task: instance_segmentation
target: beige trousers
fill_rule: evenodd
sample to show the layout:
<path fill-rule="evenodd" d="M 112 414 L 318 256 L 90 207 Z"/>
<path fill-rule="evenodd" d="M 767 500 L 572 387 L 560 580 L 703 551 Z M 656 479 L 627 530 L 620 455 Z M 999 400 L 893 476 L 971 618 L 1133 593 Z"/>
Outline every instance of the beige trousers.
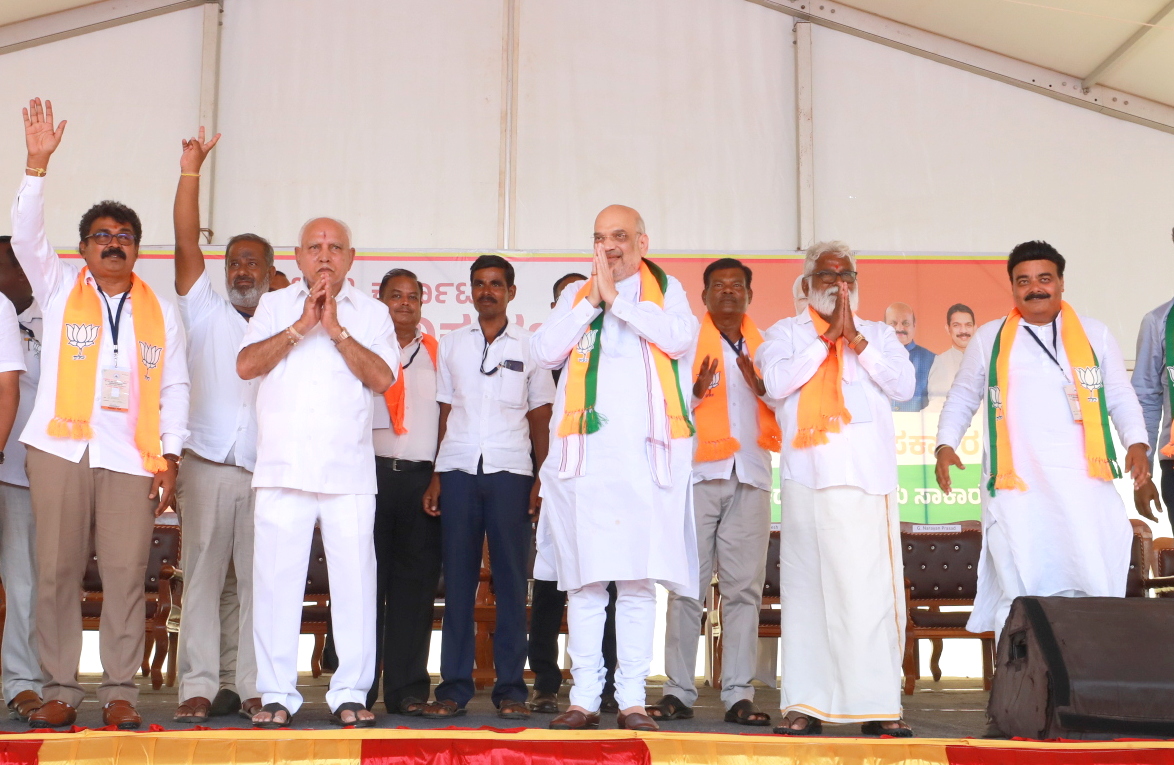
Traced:
<path fill-rule="evenodd" d="M 103 587 L 103 602 L 99 635 L 103 677 L 97 693 L 100 704 L 115 700 L 137 701 L 138 691 L 135 678 L 143 660 L 145 636 L 145 581 L 156 502 L 148 499 L 152 478 L 89 467 L 88 449 L 77 464 L 31 447 L 26 458 L 37 533 L 36 553 L 38 568 L 36 623 L 38 646 L 44 678 L 43 699 L 60 700 L 77 707 L 86 695 L 77 678 L 82 642 L 80 591 L 90 550 L 91 528 Z"/>

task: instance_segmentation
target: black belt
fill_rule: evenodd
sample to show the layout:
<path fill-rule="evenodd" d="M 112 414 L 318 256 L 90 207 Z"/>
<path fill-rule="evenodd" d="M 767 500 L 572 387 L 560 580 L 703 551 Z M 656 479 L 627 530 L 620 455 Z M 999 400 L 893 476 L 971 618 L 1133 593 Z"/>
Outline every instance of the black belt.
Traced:
<path fill-rule="evenodd" d="M 417 461 L 394 458 L 380 457 L 375 458 L 389 464 L 392 472 L 402 472 L 433 471 L 433 461 Z"/>

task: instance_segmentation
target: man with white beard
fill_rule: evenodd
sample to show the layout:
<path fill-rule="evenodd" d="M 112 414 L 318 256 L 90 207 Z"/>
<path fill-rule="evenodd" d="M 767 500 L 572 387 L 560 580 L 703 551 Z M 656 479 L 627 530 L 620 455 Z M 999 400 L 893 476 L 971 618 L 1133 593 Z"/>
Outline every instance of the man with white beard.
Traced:
<path fill-rule="evenodd" d="M 183 142 L 180 177 L 174 207 L 175 238 L 175 284 L 181 316 L 188 336 L 188 361 L 191 377 L 190 438 L 183 455 L 185 462 L 177 484 L 177 506 L 182 518 L 185 586 L 179 641 L 179 705 L 174 716 L 175 722 L 202 723 L 210 716 L 238 713 L 249 719 L 260 709 L 252 625 L 253 493 L 251 485 L 256 459 L 256 380 L 242 380 L 236 373 L 236 355 L 261 296 L 267 293 L 274 269 L 273 249 L 266 240 L 254 234 L 240 234 L 230 239 L 225 250 L 226 298 L 214 291 L 199 243 L 199 169 L 220 135 L 205 143 L 203 127 L 197 137 Z"/>
<path fill-rule="evenodd" d="M 842 242 L 821 242 L 806 250 L 804 286 L 809 308 L 798 316 L 781 320 L 768 331 L 756 357 L 769 397 L 783 401 L 775 410 L 782 433 L 780 460 L 781 500 L 781 707 L 785 721 L 773 731 L 789 736 L 821 733 L 822 722 L 860 722 L 864 734 L 909 737 L 912 731 L 901 719 L 900 681 L 905 615 L 897 500 L 897 471 L 891 401 L 907 401 L 915 392 L 914 365 L 890 326 L 857 318 L 858 287 L 855 254 Z"/>

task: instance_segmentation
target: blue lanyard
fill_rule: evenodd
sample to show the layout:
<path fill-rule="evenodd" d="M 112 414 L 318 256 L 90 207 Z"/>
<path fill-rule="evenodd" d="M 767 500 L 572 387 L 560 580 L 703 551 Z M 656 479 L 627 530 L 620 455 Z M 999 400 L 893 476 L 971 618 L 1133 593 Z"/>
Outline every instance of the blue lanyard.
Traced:
<path fill-rule="evenodd" d="M 98 292 L 102 295 L 105 305 L 111 329 L 111 337 L 113 345 L 114 361 L 114 366 L 118 367 L 118 355 L 119 331 L 122 313 L 125 302 L 129 294 L 129 287 L 122 295 L 118 305 L 117 315 L 112 313 L 108 299 L 101 287 L 95 282 Z"/>

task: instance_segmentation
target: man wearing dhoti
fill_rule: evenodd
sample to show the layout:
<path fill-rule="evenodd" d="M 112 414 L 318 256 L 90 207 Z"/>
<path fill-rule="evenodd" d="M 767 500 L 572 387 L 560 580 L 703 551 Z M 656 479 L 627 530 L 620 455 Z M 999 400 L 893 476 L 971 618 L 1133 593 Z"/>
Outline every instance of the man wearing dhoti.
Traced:
<path fill-rule="evenodd" d="M 601 647 L 608 599 L 607 582 L 616 581 L 616 696 L 620 728 L 656 730 L 658 725 L 645 714 L 645 684 L 652 658 L 656 603 L 655 582 L 681 595 L 697 598 L 697 556 L 690 486 L 693 428 L 687 408 L 688 358 L 699 329 L 681 285 L 646 257 L 649 241 L 640 215 L 630 207 L 610 206 L 595 219 L 593 278 L 566 288 L 551 315 L 530 340 L 536 363 L 551 370 L 563 367 L 551 421 L 552 445 L 540 473 L 544 508 L 539 523 L 535 578 L 553 580 L 568 593 L 568 647 L 574 682 L 567 711 L 552 720 L 552 729 L 596 728 L 605 672 Z"/>
<path fill-rule="evenodd" d="M 901 718 L 900 688 L 905 610 L 899 531 L 898 484 L 891 401 L 908 401 L 915 392 L 915 369 L 891 326 L 857 318 L 858 285 L 855 256 L 844 242 L 821 242 L 806 250 L 804 286 L 809 308 L 798 316 L 781 320 L 768 331 L 756 357 L 769 397 L 783 400 L 776 411 L 782 434 L 780 461 L 781 499 L 781 708 L 785 721 L 773 731 L 786 735 L 820 734 L 823 722 L 861 723 L 864 734 L 905 737 L 913 734 Z"/>
<path fill-rule="evenodd" d="M 1109 428 L 1110 417 L 1122 443 L 1128 445 L 1124 464 L 1137 488 L 1156 492 L 1150 479 L 1146 425 L 1116 342 L 1104 323 L 1076 313 L 1063 299 L 1065 258 L 1046 242 L 1026 242 L 1012 249 L 1007 263 L 1015 306 L 1007 317 L 982 325 L 969 345 L 939 419 L 936 476 L 942 491 L 951 491 L 950 466 L 963 469 L 956 450 L 979 405 L 985 405 L 986 430 L 983 469 L 983 544 L 978 567 L 978 589 L 968 631 L 1001 631 L 1015 596 L 1124 596 L 1132 541 L 1131 524 L 1112 480 L 1121 477 Z"/>

